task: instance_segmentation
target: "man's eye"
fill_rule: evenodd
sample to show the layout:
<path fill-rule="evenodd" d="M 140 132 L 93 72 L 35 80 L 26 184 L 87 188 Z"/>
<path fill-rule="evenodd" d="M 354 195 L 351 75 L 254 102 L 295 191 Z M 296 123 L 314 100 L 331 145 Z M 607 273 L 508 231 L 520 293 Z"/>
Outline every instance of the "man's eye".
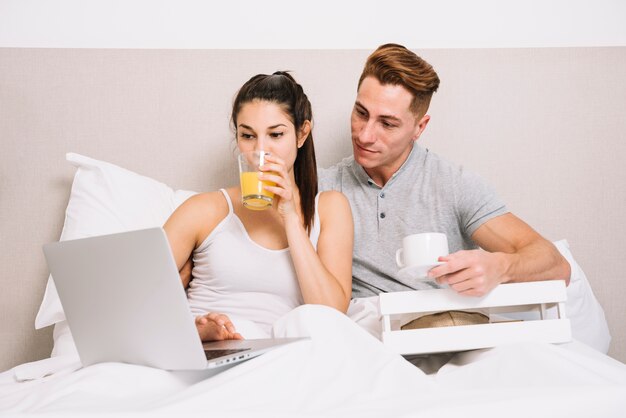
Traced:
<path fill-rule="evenodd" d="M 355 111 L 359 117 L 364 118 L 367 116 L 365 111 L 359 109 L 355 109 Z"/>
<path fill-rule="evenodd" d="M 383 127 L 387 129 L 391 129 L 396 127 L 395 125 L 388 122 L 382 122 Z"/>

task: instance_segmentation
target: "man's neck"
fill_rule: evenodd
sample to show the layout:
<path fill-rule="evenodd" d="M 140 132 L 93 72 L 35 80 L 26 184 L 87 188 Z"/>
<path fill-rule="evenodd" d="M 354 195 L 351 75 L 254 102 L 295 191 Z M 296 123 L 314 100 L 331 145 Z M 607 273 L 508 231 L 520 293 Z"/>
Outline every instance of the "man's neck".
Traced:
<path fill-rule="evenodd" d="M 390 180 L 393 175 L 397 170 L 393 170 L 382 167 L 370 168 L 372 169 L 363 168 L 366 173 L 375 184 L 380 187 L 384 187 L 386 183 Z"/>
<path fill-rule="evenodd" d="M 399 171 L 409 158 L 413 149 L 414 148 L 410 148 L 404 157 L 405 158 L 400 158 L 390 165 L 368 168 L 362 167 L 366 173 L 374 183 L 380 187 L 384 187 L 394 175 L 396 173 Z"/>

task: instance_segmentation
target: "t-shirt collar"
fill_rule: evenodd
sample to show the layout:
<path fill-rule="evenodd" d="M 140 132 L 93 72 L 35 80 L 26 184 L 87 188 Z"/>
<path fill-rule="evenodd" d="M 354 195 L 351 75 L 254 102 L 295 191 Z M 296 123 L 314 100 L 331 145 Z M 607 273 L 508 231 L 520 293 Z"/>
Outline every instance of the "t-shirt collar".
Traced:
<path fill-rule="evenodd" d="M 385 186 L 386 187 L 390 184 L 410 165 L 409 162 L 417 158 L 420 153 L 421 149 L 417 143 L 414 143 L 410 153 L 403 164 L 401 166 L 391 177 Z M 363 167 L 354 160 L 355 170 L 355 174 L 361 182 L 366 183 L 373 186 L 381 187 L 374 182 L 369 176 L 366 172 Z"/>

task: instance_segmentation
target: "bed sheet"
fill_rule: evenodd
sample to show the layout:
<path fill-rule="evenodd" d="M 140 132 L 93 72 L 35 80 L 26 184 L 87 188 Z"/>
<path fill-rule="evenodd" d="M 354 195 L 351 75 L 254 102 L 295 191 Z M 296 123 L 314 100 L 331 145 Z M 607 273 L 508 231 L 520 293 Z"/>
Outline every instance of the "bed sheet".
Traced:
<path fill-rule="evenodd" d="M 431 356 L 412 359 L 413 363 L 445 362 L 434 374 L 427 374 L 404 358 L 388 350 L 383 344 L 344 315 L 327 307 L 306 305 L 289 313 L 275 324 L 274 332 L 277 337 L 308 336 L 312 339 L 285 346 L 243 363 L 218 372 L 202 371 L 171 372 L 128 364 L 106 363 L 80 368 L 76 358 L 46 359 L 41 362 L 65 361 L 64 370 L 43 378 L 17 382 L 16 376 L 26 377 L 30 365 L 24 365 L 0 374 L 0 416 L 15 416 L 35 412 L 44 416 L 91 415 L 122 417 L 127 416 L 271 416 L 378 417 L 382 416 L 459 417 L 526 417 L 530 414 L 555 417 L 622 417 L 626 408 L 626 366 L 577 342 L 561 345 L 525 343 L 441 356 Z"/>

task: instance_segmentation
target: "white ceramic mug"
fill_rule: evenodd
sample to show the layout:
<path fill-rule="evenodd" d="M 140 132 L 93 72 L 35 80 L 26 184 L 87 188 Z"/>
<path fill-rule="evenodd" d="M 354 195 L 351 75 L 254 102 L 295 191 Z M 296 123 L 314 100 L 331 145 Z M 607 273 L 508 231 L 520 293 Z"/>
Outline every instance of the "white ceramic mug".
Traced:
<path fill-rule="evenodd" d="M 449 254 L 447 238 L 445 234 L 429 232 L 409 235 L 403 238 L 402 243 L 402 247 L 396 251 L 396 262 L 399 268 L 403 268 L 409 266 L 420 266 L 433 265 L 438 263 L 438 258 Z"/>

